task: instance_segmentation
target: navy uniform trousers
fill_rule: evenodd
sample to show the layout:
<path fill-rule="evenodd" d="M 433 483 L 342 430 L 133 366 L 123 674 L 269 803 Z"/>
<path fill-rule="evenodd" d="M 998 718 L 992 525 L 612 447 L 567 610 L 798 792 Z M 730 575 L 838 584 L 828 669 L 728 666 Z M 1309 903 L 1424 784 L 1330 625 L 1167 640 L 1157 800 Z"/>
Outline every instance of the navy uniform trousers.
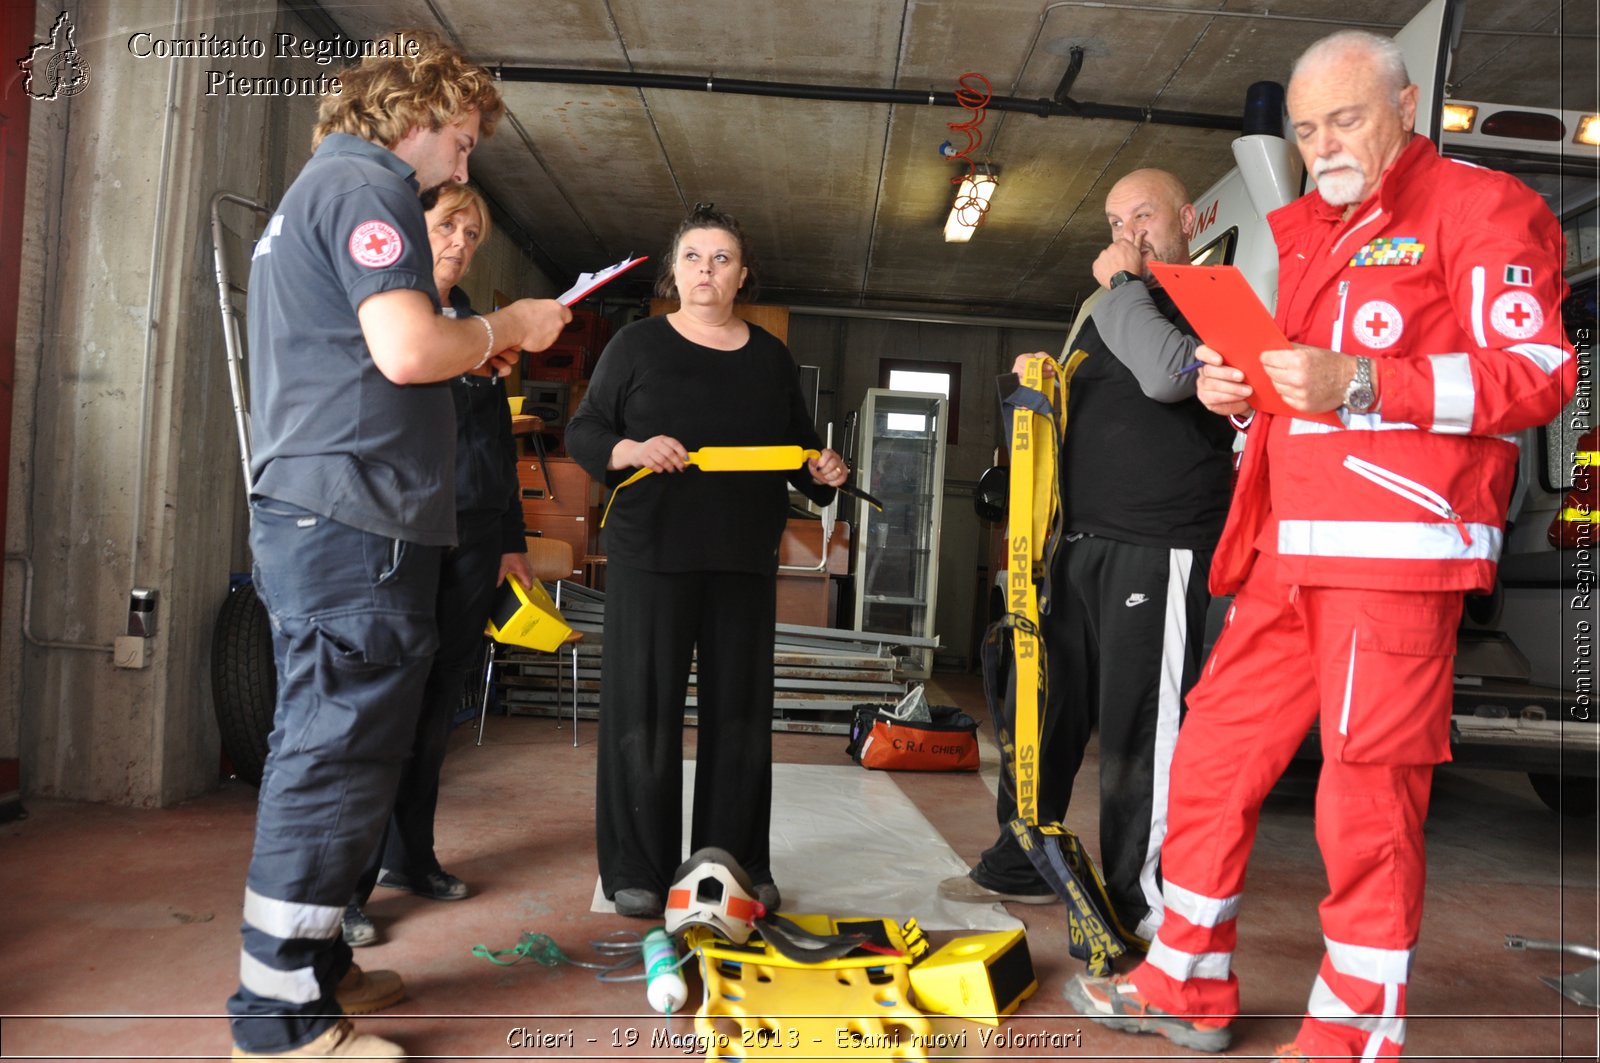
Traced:
<path fill-rule="evenodd" d="M 273 499 L 256 499 L 252 506 L 251 540 L 257 590 L 271 617 L 278 684 L 277 706 L 259 798 L 254 849 L 247 876 L 239 989 L 228 1002 L 235 1044 L 248 1051 L 275 1052 L 297 1047 L 321 1035 L 341 1014 L 333 992 L 352 962 L 341 936 L 341 914 L 385 831 L 403 762 L 413 745 L 425 681 L 438 645 L 435 610 L 441 548 L 420 546 L 368 533 Z"/>

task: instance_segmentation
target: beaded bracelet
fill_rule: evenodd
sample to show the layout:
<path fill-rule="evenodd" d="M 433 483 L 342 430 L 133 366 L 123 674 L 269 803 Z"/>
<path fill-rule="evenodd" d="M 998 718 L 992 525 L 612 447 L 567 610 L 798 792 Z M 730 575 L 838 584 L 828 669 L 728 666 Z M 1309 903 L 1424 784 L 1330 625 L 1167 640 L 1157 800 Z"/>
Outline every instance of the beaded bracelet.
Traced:
<path fill-rule="evenodd" d="M 486 349 L 482 357 L 475 367 L 475 369 L 483 367 L 495 353 L 495 337 L 493 327 L 484 315 L 475 318 L 482 324 L 486 331 L 487 339 Z"/>

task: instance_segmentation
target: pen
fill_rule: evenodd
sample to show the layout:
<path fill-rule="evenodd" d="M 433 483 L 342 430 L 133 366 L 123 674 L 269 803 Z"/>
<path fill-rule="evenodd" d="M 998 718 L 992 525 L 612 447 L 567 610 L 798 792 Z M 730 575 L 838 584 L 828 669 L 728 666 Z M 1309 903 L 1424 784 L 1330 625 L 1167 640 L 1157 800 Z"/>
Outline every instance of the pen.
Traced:
<path fill-rule="evenodd" d="M 1176 379 L 1199 369 L 1203 367 L 1206 363 L 1202 361 L 1196 360 L 1184 366 L 1171 374 L 1172 379 Z"/>

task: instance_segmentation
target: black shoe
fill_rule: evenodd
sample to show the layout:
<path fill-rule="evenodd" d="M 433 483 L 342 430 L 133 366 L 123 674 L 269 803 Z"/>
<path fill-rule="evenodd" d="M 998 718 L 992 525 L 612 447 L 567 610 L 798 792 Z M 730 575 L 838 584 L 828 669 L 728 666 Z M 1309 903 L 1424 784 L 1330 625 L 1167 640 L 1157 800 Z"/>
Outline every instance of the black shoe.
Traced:
<path fill-rule="evenodd" d="M 368 946 L 377 943 L 378 934 L 374 925 L 362 910 L 358 903 L 353 901 L 348 904 L 342 917 L 342 935 L 344 943 L 352 948 Z"/>
<path fill-rule="evenodd" d="M 431 871 L 418 880 L 401 873 L 385 869 L 380 872 L 375 884 L 385 888 L 409 892 L 430 899 L 451 901 L 463 899 L 468 896 L 468 887 L 461 879 L 442 870 Z"/>
<path fill-rule="evenodd" d="M 641 888 L 618 889 L 614 894 L 613 901 L 617 913 L 626 917 L 657 919 L 664 914 L 664 903 L 660 894 L 650 890 Z"/>

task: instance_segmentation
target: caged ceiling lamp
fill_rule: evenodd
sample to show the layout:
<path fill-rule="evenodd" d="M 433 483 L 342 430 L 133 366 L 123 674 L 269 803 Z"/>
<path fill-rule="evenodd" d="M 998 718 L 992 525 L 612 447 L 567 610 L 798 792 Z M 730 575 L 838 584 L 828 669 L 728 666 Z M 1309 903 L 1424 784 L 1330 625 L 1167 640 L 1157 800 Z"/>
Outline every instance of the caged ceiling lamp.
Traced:
<path fill-rule="evenodd" d="M 946 242 L 961 243 L 969 241 L 977 227 L 982 224 L 997 186 L 997 176 L 991 167 L 981 166 L 961 179 L 949 216 L 944 228 L 944 238 Z"/>

